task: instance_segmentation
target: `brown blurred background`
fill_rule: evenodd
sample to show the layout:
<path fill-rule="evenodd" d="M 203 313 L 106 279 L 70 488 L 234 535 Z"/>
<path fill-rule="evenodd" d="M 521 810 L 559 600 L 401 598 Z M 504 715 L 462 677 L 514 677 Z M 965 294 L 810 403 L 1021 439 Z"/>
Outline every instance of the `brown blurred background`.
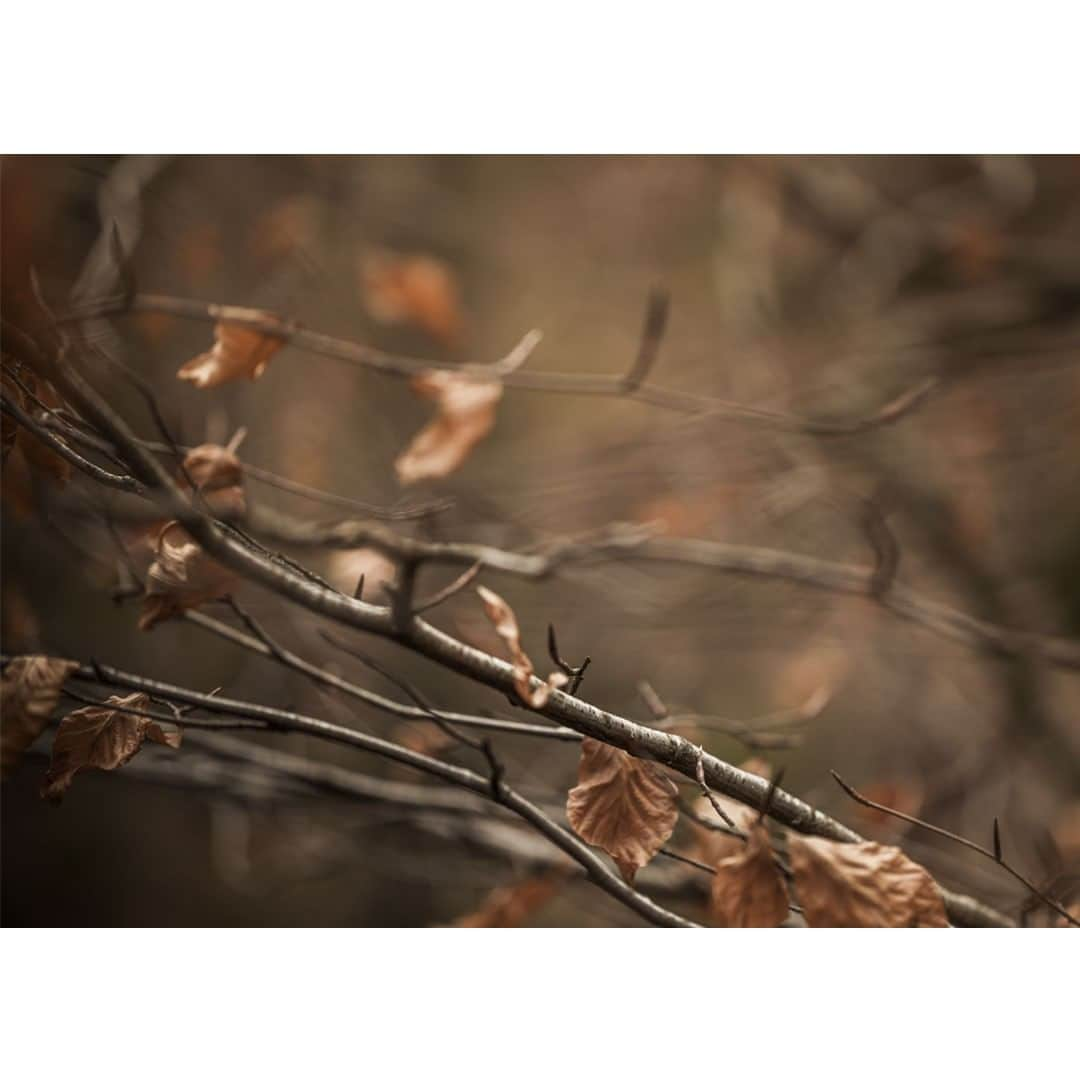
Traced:
<path fill-rule="evenodd" d="M 152 384 L 178 442 L 222 441 L 246 426 L 241 458 L 301 482 L 387 506 L 449 496 L 454 506 L 431 521 L 394 526 L 406 533 L 518 547 L 620 521 L 662 523 L 669 534 L 752 544 L 868 566 L 875 556 L 859 517 L 868 498 L 883 511 L 901 552 L 899 579 L 930 597 L 1002 626 L 1076 638 L 1080 625 L 1080 158 L 355 157 L 119 158 L 6 158 L 2 175 L 4 318 L 29 312 L 24 275 L 33 263 L 50 298 L 66 302 L 106 216 L 114 218 L 142 290 L 271 309 L 313 328 L 409 355 L 477 362 L 497 360 L 532 326 L 545 333 L 528 369 L 619 375 L 633 362 L 649 289 L 669 289 L 672 313 L 653 380 L 664 385 L 821 419 L 865 416 L 930 375 L 941 384 L 910 416 L 855 436 L 821 438 L 713 417 L 688 417 L 624 400 L 506 391 L 495 430 L 453 476 L 402 491 L 392 463 L 431 411 L 400 381 L 286 347 L 261 379 L 202 392 L 174 379 L 177 367 L 210 345 L 210 325 L 147 315 L 112 321 L 110 344 Z M 1067 895 L 1080 852 L 1080 676 L 1027 657 L 1000 658 L 945 640 L 860 598 L 687 567 L 617 561 L 567 569 L 539 584 L 483 574 L 516 609 L 528 649 L 540 659 L 550 621 L 568 658 L 593 657 L 582 694 L 597 704 L 649 722 L 636 682 L 645 678 L 673 709 L 747 721 L 798 705 L 823 687 L 829 700 L 797 748 L 764 755 L 787 766 L 784 786 L 874 838 L 901 843 L 945 883 L 1017 913 L 1025 897 L 1009 878 L 958 848 L 862 815 L 829 779 L 830 768 L 889 802 L 986 843 L 997 815 L 1010 853 L 1027 873 Z M 33 753 L 2 791 L 3 922 L 15 925 L 418 925 L 447 924 L 532 867 L 528 852 L 503 857 L 464 837 L 415 828 L 402 813 L 230 785 L 166 783 L 134 763 L 115 774 L 82 774 L 59 809 L 37 799 L 46 758 Z M 114 604 L 115 561 L 107 534 L 74 494 L 4 472 L 3 649 L 93 658 L 188 686 L 281 705 L 403 738 L 404 729 L 179 621 L 139 633 L 136 604 Z M 388 685 L 321 642 L 314 617 L 253 588 L 242 601 L 282 642 L 384 693 Z M 578 751 L 569 743 L 499 739 L 511 780 L 558 803 L 574 780 Z M 379 642 L 357 642 L 447 709 L 508 711 L 496 695 Z M 632 918 L 587 883 L 572 883 L 532 919 L 544 925 L 624 925 Z M 383 762 L 294 738 L 252 736 L 257 742 L 378 775 L 424 783 Z M 435 623 L 491 650 L 499 646 L 469 590 L 434 613 Z M 388 294 L 388 273 L 421 259 L 437 284 L 406 312 Z M 302 559 L 344 589 L 365 569 L 379 587 L 371 556 L 301 553 Z M 249 498 L 318 521 L 344 514 L 267 486 L 249 484 Z M 144 435 L 154 434 L 137 396 L 113 378 L 112 398 Z M 751 755 L 736 740 L 702 730 L 695 738 L 736 764 Z M 454 576 L 425 571 L 426 589 Z"/>

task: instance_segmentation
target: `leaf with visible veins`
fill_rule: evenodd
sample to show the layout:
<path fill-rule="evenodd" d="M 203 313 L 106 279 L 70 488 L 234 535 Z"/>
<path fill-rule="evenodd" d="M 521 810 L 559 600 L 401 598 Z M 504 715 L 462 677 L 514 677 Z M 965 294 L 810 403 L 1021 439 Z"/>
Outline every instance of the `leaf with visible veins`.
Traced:
<path fill-rule="evenodd" d="M 14 772 L 24 751 L 30 746 L 47 725 L 58 701 L 64 681 L 79 666 L 77 662 L 45 656 L 21 656 L 12 659 L 4 670 L 0 692 L 0 711 L 2 715 L 2 737 L 0 741 L 2 760 L 0 771 L 5 779 Z"/>
<path fill-rule="evenodd" d="M 100 706 L 85 707 L 69 714 L 62 720 L 52 747 L 52 759 L 41 789 L 42 797 L 58 802 L 70 787 L 75 776 L 81 769 L 90 767 L 105 770 L 113 770 L 125 764 L 137 753 L 146 738 L 174 749 L 181 745 L 181 730 L 163 726 L 155 719 L 117 710 L 116 706 L 128 709 L 145 709 L 150 701 L 145 693 L 133 693 L 125 697 L 111 696 Z"/>
<path fill-rule="evenodd" d="M 620 749 L 591 738 L 584 738 L 577 784 L 568 794 L 567 814 L 571 827 L 585 841 L 604 850 L 612 857 L 626 881 L 632 882 L 635 873 L 649 862 L 672 834 L 678 817 L 676 784 L 655 764 L 638 759 Z"/>
<path fill-rule="evenodd" d="M 753 825 L 745 843 L 738 841 L 739 849 L 716 862 L 710 900 L 710 916 L 716 925 L 727 927 L 760 928 L 778 926 L 787 917 L 789 905 L 786 883 L 771 851 L 767 830 L 761 825 Z"/>
<path fill-rule="evenodd" d="M 940 890 L 928 872 L 909 858 L 898 848 L 870 842 L 840 843 L 820 838 L 792 834 L 788 845 L 795 889 L 808 925 L 814 927 L 947 927 L 948 923 Z"/>

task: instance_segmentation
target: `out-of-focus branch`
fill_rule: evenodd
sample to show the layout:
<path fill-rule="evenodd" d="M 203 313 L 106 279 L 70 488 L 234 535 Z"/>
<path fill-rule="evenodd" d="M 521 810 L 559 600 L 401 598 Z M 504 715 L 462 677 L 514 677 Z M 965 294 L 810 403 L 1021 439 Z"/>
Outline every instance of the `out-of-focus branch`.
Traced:
<path fill-rule="evenodd" d="M 492 780 L 473 771 L 403 747 L 375 736 L 291 711 L 204 694 L 95 663 L 91 665 L 82 664 L 70 677 L 108 686 L 119 686 L 144 692 L 157 699 L 162 699 L 240 720 L 260 723 L 267 731 L 299 733 L 363 750 L 401 763 L 487 798 L 493 797 Z M 529 823 L 585 869 L 593 881 L 617 900 L 656 926 L 691 927 L 695 924 L 665 909 L 627 884 L 604 863 L 594 851 L 500 779 L 497 802 Z M 181 726 L 201 723 L 178 711 L 171 721 Z M 10 658 L 4 655 L 2 661 L 5 665 Z"/>
<path fill-rule="evenodd" d="M 306 608 L 346 626 L 388 637 L 442 665 L 508 696 L 516 691 L 515 671 L 509 663 L 455 639 L 416 616 L 404 634 L 389 609 L 344 596 L 287 563 L 275 560 L 235 537 L 194 507 L 158 462 L 139 443 L 124 421 L 67 363 L 51 363 L 50 377 L 114 445 L 135 475 L 155 489 L 164 508 L 182 524 L 207 553 L 227 567 Z M 673 734 L 653 730 L 602 710 L 559 690 L 551 690 L 541 714 L 591 737 L 598 738 L 642 758 L 650 758 L 696 780 L 699 759 L 710 788 L 759 808 L 770 787 L 762 780 L 700 751 L 698 747 Z M 770 816 L 793 828 L 847 842 L 860 841 L 860 836 L 787 793 L 777 790 L 770 803 Z M 977 901 L 942 891 L 952 921 L 967 925 L 1008 925 L 1008 920 Z M 518 809 L 524 816 L 536 810 L 527 803 Z M 390 744 L 395 754 L 410 753 Z M 488 780 L 473 775 L 488 790 Z M 435 760 L 438 769 L 453 768 Z M 533 686 L 547 685 L 534 678 Z M 895 601 L 895 589 L 888 599 Z"/>
<path fill-rule="evenodd" d="M 644 381 L 666 320 L 666 308 L 653 297 L 641 349 L 628 374 L 617 376 L 522 371 L 498 372 L 503 384 L 510 388 L 572 395 L 626 397 L 655 407 L 719 420 L 747 422 L 814 436 L 855 435 L 896 421 L 922 404 L 938 384 L 937 378 L 927 378 L 890 400 L 869 415 L 847 420 L 819 420 L 658 386 Z M 439 367 L 488 373 L 499 365 L 477 365 L 466 369 L 448 363 L 392 355 L 361 344 L 306 329 L 296 322 L 282 321 L 261 310 L 141 292 L 132 297 L 119 297 L 85 305 L 64 315 L 59 322 L 70 323 L 91 318 L 142 312 L 152 312 L 211 322 L 223 321 L 244 326 L 311 352 L 395 376 L 408 377 Z"/>
<path fill-rule="evenodd" d="M 85 458 L 72 449 L 61 439 L 45 428 L 15 403 L 6 397 L 0 398 L 0 410 L 10 416 L 34 438 L 45 444 L 48 448 L 95 481 L 109 487 L 131 493 L 140 494 L 145 488 L 132 476 L 112 473 Z"/>

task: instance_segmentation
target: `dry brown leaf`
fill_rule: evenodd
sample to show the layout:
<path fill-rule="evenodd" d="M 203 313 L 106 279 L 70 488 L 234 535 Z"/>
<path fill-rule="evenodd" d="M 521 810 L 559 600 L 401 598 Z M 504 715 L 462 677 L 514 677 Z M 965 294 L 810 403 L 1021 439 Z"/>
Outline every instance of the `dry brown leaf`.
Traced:
<path fill-rule="evenodd" d="M 676 784 L 656 765 L 636 758 L 620 749 L 595 739 L 584 738 L 577 785 L 568 792 L 567 814 L 570 825 L 583 840 L 606 851 L 615 862 L 625 880 L 632 882 L 635 873 L 649 862 L 672 834 L 678 817 Z"/>
<path fill-rule="evenodd" d="M 743 851 L 744 843 L 739 837 L 718 829 L 712 829 L 694 822 L 693 827 L 694 842 L 693 849 L 695 857 L 708 864 L 715 866 L 722 860 Z M 714 793 L 713 797 L 740 831 L 747 833 L 752 829 L 759 816 L 759 811 L 728 797 Z M 695 802 L 694 811 L 698 818 L 719 825 L 724 824 L 707 798 L 703 796 Z"/>
<path fill-rule="evenodd" d="M 531 685 L 534 669 L 530 659 L 521 646 L 519 629 L 515 614 L 509 604 L 497 594 L 483 586 L 478 586 L 476 590 L 483 603 L 485 612 L 510 654 L 513 671 L 515 691 L 520 699 L 531 708 L 541 708 L 547 703 L 552 688 L 561 688 L 568 681 L 562 672 L 551 673 L 546 683 L 533 689 Z"/>
<path fill-rule="evenodd" d="M 789 906 L 786 884 L 771 850 L 767 830 L 760 824 L 750 828 L 747 842 L 736 841 L 740 848 L 716 863 L 710 899 L 710 917 L 714 924 L 726 927 L 760 928 L 778 926 L 787 917 Z"/>
<path fill-rule="evenodd" d="M 544 875 L 527 878 L 512 885 L 498 888 L 492 891 L 477 910 L 456 920 L 453 925 L 462 928 L 506 928 L 519 927 L 555 896 L 565 883 L 565 875 L 561 873 L 550 873 Z"/>
<path fill-rule="evenodd" d="M 788 845 L 797 896 L 809 927 L 947 927 L 948 923 L 940 890 L 928 872 L 910 859 L 898 848 L 870 842 L 844 843 L 792 834 Z"/>
<path fill-rule="evenodd" d="M 79 666 L 77 662 L 44 656 L 22 656 L 12 659 L 4 670 L 0 690 L 0 712 L 2 716 L 2 731 L 0 735 L 0 773 L 5 779 L 13 773 L 23 753 L 45 728 L 58 701 L 63 684 L 69 675 Z"/>
<path fill-rule="evenodd" d="M 236 454 L 226 447 L 215 444 L 204 444 L 189 451 L 184 459 L 184 470 L 200 492 L 210 509 L 219 514 L 244 514 L 246 509 L 243 468 Z M 186 478 L 181 474 L 179 479 L 184 489 L 188 490 Z"/>
<path fill-rule="evenodd" d="M 156 556 L 147 573 L 146 592 L 143 603 L 143 611 L 138 624 L 141 630 L 150 630 L 158 623 L 199 605 L 226 596 L 235 585 L 236 579 L 232 573 L 205 553 L 176 522 L 170 522 L 161 531 L 156 544 Z"/>
<path fill-rule="evenodd" d="M 460 343 L 463 333 L 463 322 L 456 279 L 450 267 L 442 261 L 429 256 L 398 256 L 388 252 L 371 252 L 362 259 L 360 266 L 361 285 L 369 313 L 378 321 L 386 323 L 410 323 L 417 326 L 434 339 L 447 346 L 455 346 Z"/>
<path fill-rule="evenodd" d="M 117 769 L 131 759 L 147 738 L 175 749 L 180 747 L 182 734 L 179 729 L 163 726 L 151 718 L 117 710 L 116 706 L 128 709 L 145 709 L 149 703 L 148 695 L 134 692 L 126 697 L 112 696 L 101 706 L 90 706 L 72 712 L 62 720 L 52 747 L 52 759 L 41 789 L 42 797 L 58 802 L 69 788 L 78 770 L 89 767 L 105 770 Z"/>
<path fill-rule="evenodd" d="M 475 446 L 487 436 L 494 426 L 496 406 L 503 393 L 502 383 L 495 381 L 477 381 L 457 371 L 435 370 L 416 375 L 409 383 L 414 392 L 436 402 L 437 414 L 416 436 L 394 464 L 400 482 L 406 485 L 425 479 L 444 477 L 459 468 Z"/>
<path fill-rule="evenodd" d="M 212 388 L 241 378 L 258 379 L 264 372 L 270 360 L 283 345 L 283 340 L 245 326 L 219 321 L 214 328 L 215 342 L 211 350 L 198 356 L 184 364 L 177 372 L 178 379 L 192 382 L 199 389 Z M 269 313 L 260 313 L 268 320 L 281 321 Z"/>

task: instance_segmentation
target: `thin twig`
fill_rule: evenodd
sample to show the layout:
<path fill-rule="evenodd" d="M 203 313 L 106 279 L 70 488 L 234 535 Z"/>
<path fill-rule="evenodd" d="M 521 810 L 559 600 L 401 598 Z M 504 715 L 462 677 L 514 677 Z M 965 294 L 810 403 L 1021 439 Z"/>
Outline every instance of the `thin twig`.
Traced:
<path fill-rule="evenodd" d="M 1044 894 L 1027 878 L 1002 858 L 998 820 L 994 818 L 994 851 L 990 850 L 975 842 L 918 818 L 869 799 L 858 792 L 840 777 L 834 770 L 830 770 L 832 776 L 850 798 L 864 806 L 892 816 L 933 833 L 976 852 L 998 864 L 1019 882 L 1026 887 L 1033 896 L 1052 909 L 1074 926 L 1080 927 L 1080 921 L 1054 900 Z"/>

